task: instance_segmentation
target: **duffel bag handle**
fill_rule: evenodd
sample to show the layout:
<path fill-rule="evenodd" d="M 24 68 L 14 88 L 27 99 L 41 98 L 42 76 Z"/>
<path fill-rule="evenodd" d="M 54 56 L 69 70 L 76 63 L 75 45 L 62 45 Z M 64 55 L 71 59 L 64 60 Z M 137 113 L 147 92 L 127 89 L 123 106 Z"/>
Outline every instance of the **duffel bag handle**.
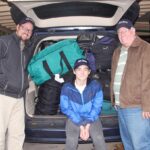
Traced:
<path fill-rule="evenodd" d="M 67 59 L 63 51 L 59 51 L 61 52 L 59 53 L 61 58 L 60 62 L 61 70 L 60 76 L 62 74 L 63 70 L 63 65 L 62 61 L 64 61 L 65 65 L 66 63 L 67 68 L 69 71 L 73 69 L 72 68 Z"/>
<path fill-rule="evenodd" d="M 54 75 L 51 70 L 46 60 L 43 61 L 43 66 L 46 71 L 51 77 L 52 78 L 54 78 Z"/>

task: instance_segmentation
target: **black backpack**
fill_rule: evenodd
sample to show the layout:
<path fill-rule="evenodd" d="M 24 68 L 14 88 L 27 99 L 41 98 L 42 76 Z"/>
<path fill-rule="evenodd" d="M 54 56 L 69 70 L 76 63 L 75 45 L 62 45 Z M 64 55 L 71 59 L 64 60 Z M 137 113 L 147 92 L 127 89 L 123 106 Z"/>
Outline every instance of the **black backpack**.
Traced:
<path fill-rule="evenodd" d="M 85 51 L 90 51 L 91 50 L 93 45 L 98 38 L 96 34 L 95 33 L 87 32 L 83 32 L 79 34 L 77 38 L 77 42 L 80 48 Z"/>
<path fill-rule="evenodd" d="M 102 85 L 103 95 L 105 100 L 110 100 L 110 88 L 111 76 L 111 72 L 109 69 L 104 71 L 100 70 L 98 71 L 99 79 L 99 80 Z"/>
<path fill-rule="evenodd" d="M 91 50 L 95 57 L 96 67 L 96 69 L 103 69 L 101 70 L 110 69 L 111 67 L 111 62 L 113 53 L 116 48 L 117 48 L 118 44 L 118 40 L 115 39 L 115 38 L 104 36 L 104 37 L 96 41 L 92 47 L 92 50 Z"/>
<path fill-rule="evenodd" d="M 62 84 L 58 82 L 53 79 L 51 79 L 47 81 L 40 86 L 38 92 L 37 102 L 35 108 L 35 114 L 38 115 L 53 115 L 57 114 L 59 106 L 60 100 L 60 95 Z"/>

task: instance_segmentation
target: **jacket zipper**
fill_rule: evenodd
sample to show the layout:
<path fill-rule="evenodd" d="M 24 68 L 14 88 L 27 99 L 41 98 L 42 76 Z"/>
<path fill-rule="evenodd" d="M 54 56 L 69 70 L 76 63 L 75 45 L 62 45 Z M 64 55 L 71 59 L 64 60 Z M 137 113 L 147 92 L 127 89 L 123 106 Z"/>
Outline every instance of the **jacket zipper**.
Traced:
<path fill-rule="evenodd" d="M 83 90 L 82 94 L 80 93 L 78 89 L 71 88 L 72 90 L 80 94 L 81 98 L 81 99 L 83 106 L 85 106 L 83 97 L 83 93 L 85 89 Z"/>
<path fill-rule="evenodd" d="M 23 52 L 21 50 L 21 87 L 20 94 L 17 96 L 19 97 L 23 89 L 24 79 L 24 74 L 23 71 L 24 73 L 23 67 L 24 69 L 23 63 L 24 59 L 23 61 Z"/>
<path fill-rule="evenodd" d="M 121 82 L 121 86 L 124 79 L 126 71 L 128 59 L 129 57 L 129 51 L 128 51 L 126 63 L 124 69 L 122 76 Z M 122 85 L 120 88 L 120 92 L 121 90 Z M 120 99 L 120 95 L 119 94 L 119 99 Z M 120 101 L 120 105 L 121 105 L 121 101 Z"/>
<path fill-rule="evenodd" d="M 82 91 L 81 97 L 82 103 L 84 107 L 84 105 L 83 94 L 83 93 Z"/>

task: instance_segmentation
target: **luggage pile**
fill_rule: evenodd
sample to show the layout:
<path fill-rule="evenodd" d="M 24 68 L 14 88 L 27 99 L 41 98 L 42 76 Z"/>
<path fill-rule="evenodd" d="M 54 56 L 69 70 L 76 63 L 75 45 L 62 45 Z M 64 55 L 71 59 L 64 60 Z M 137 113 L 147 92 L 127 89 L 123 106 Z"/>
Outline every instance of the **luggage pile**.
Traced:
<path fill-rule="evenodd" d="M 72 69 L 76 60 L 80 58 L 87 58 L 90 64 L 91 69 L 93 75 L 96 75 L 96 79 L 99 80 L 102 85 L 104 94 L 104 99 L 110 99 L 110 88 L 110 73 L 111 65 L 111 61 L 112 55 L 114 51 L 117 46 L 117 41 L 113 38 L 105 36 L 99 39 L 95 33 L 81 33 L 77 38 L 77 40 L 73 39 L 69 39 L 63 40 L 53 44 L 49 45 L 33 56 L 28 66 L 28 71 L 30 76 L 37 86 L 39 86 L 38 91 L 38 95 L 36 100 L 35 113 L 37 115 L 54 115 L 58 113 L 60 100 L 60 96 L 61 88 L 63 83 L 58 82 L 55 78 L 55 74 L 59 74 L 61 78 L 65 81 L 71 81 L 73 77 L 73 73 Z"/>
<path fill-rule="evenodd" d="M 96 34 L 92 33 L 89 33 L 85 32 L 87 33 L 82 33 L 82 34 L 78 36 L 77 40 L 80 47 L 80 48 L 84 50 L 84 54 L 91 64 L 92 70 L 94 71 L 98 70 L 102 70 L 111 69 L 111 61 L 114 50 L 116 49 L 118 45 L 118 41 L 113 37 L 107 36 L 103 36 L 102 38 L 98 38 Z"/>
<path fill-rule="evenodd" d="M 55 74 L 59 74 L 62 75 L 66 73 L 72 69 L 76 60 L 80 58 L 84 58 L 83 51 L 79 46 L 75 39 L 69 39 L 67 40 L 63 40 L 49 46 L 44 49 L 35 55 L 31 60 L 28 66 L 28 71 L 32 79 L 36 84 L 37 85 L 39 85 L 50 79 L 54 77 Z"/>

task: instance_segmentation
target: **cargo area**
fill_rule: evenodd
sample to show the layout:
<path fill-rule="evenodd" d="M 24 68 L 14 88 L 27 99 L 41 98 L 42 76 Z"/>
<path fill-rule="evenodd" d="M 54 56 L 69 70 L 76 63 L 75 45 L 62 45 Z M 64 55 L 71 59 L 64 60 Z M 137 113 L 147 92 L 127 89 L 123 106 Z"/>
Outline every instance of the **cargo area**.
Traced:
<path fill-rule="evenodd" d="M 111 72 L 110 65 L 107 69 L 104 64 L 102 70 L 100 65 L 95 68 L 97 68 L 95 72 L 93 73 L 91 73 L 90 78 L 98 80 L 101 83 L 102 87 L 104 96 L 104 100 L 102 112 L 103 115 L 116 115 L 116 111 L 114 109 L 111 105 L 110 100 L 110 76 Z M 39 100 L 39 95 L 40 87 L 44 85 L 43 84 L 39 85 L 36 85 L 36 84 L 29 75 L 29 80 L 30 80 L 29 84 L 29 88 L 27 91 L 25 99 L 25 106 L 27 115 L 32 117 L 36 116 L 37 117 L 40 115 L 40 117 L 45 116 L 45 115 L 39 114 L 35 114 L 35 111 L 37 103 Z M 34 52 L 35 55 L 39 52 L 43 50 L 49 46 L 54 44 L 55 43 L 56 43 L 65 39 L 77 39 L 77 36 L 75 35 L 69 36 L 56 36 L 43 38 L 37 45 L 37 46 Z M 54 94 L 57 94 L 55 98 L 57 97 L 57 114 L 55 109 L 55 113 L 53 115 L 63 115 L 60 110 L 59 107 L 59 96 L 61 89 L 61 85 L 62 87 L 63 83 L 60 83 L 58 91 L 58 87 L 55 85 L 59 83 L 55 83 L 50 81 L 51 83 L 46 84 L 46 89 L 47 87 L 48 89 L 50 84 L 51 87 L 50 88 L 55 88 L 54 89 L 49 89 L 51 90 L 50 93 L 52 90 L 55 92 L 56 89 L 58 93 L 51 93 L 49 94 L 54 96 Z M 72 71 L 69 71 L 63 75 L 60 77 L 64 79 L 64 82 L 67 82 L 72 80 L 74 75 Z M 86 40 L 86 43 L 85 41 L 79 45 L 83 47 L 81 48 L 84 49 L 88 48 L 91 43 L 88 44 Z M 107 50 L 109 48 L 108 45 L 105 45 L 104 49 L 106 54 L 108 55 Z M 103 37 L 103 35 L 97 35 L 96 34 L 97 38 L 102 39 Z M 106 61 L 108 59 L 102 58 L 104 59 L 101 59 Z M 50 117 L 52 115 L 46 115 Z M 105 57 L 106 56 L 104 54 L 103 57 Z M 100 64 L 99 62 L 96 64 Z M 100 48 L 103 49 L 103 47 Z M 108 56 L 107 56 L 106 57 L 110 57 Z M 105 63 L 104 61 L 103 64 Z"/>

